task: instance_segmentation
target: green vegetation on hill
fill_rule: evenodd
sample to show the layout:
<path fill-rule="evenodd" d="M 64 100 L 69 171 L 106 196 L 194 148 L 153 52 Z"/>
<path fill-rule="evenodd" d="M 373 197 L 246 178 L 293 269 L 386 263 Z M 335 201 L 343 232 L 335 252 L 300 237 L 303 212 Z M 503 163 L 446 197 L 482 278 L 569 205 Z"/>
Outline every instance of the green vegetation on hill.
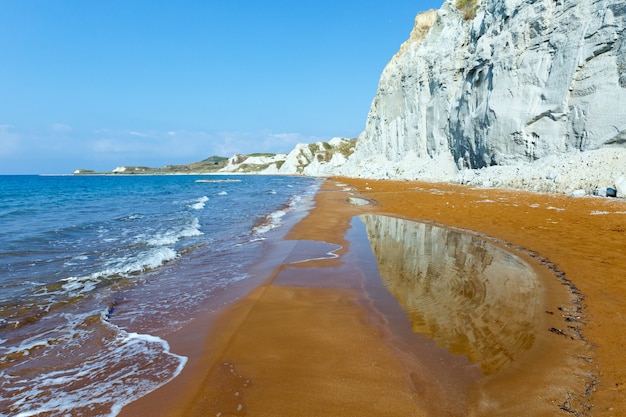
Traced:
<path fill-rule="evenodd" d="M 272 153 L 252 153 L 245 156 L 252 157 L 273 157 L 277 155 L 273 153 Z"/>
<path fill-rule="evenodd" d="M 461 11 L 465 20 L 472 20 L 476 15 L 477 10 L 479 6 L 478 4 L 478 0 L 456 0 L 455 5 L 457 9 Z"/>
<path fill-rule="evenodd" d="M 163 173 L 198 173 L 213 172 L 217 171 L 225 166 L 228 158 L 219 156 L 212 156 L 199 162 L 181 165 L 167 165 L 162 168 L 156 170 L 160 171 Z"/>
<path fill-rule="evenodd" d="M 328 142 L 322 142 L 322 148 L 317 144 L 310 144 L 309 148 L 311 151 L 317 158 L 319 162 L 329 162 L 336 153 L 342 154 L 346 159 L 354 152 L 356 144 L 357 139 L 355 138 L 343 143 L 336 147 L 331 146 Z"/>
<path fill-rule="evenodd" d="M 107 172 L 97 172 L 92 170 L 80 169 L 75 171 L 75 175 L 100 175 L 104 174 L 113 175 L 119 175 L 140 174 L 147 175 L 170 174 L 212 173 L 217 171 L 226 166 L 228 158 L 219 156 L 212 156 L 201 161 L 187 164 L 175 165 L 167 165 L 161 168 L 154 168 L 142 166 L 125 166 L 123 171 Z"/>
<path fill-rule="evenodd" d="M 262 171 L 266 169 L 271 165 L 269 164 L 250 164 L 242 163 L 237 171 L 238 172 L 249 173 L 254 172 L 258 172 Z"/>
<path fill-rule="evenodd" d="M 354 153 L 357 141 L 357 138 L 352 138 L 347 142 L 340 144 L 335 150 L 335 152 L 339 152 L 341 154 L 347 159 L 352 153 Z"/>

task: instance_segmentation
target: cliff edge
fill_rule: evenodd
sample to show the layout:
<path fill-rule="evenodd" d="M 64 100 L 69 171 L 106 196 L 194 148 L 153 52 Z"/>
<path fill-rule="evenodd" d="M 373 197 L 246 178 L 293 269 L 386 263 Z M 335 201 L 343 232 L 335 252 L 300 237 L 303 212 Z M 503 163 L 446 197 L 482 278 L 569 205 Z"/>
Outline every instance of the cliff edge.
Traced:
<path fill-rule="evenodd" d="M 483 0 L 471 16 L 457 8 L 454 0 L 447 0 L 438 11 L 428 11 L 417 16 L 412 33 L 383 71 L 363 132 L 359 138 L 355 152 L 336 173 L 355 177 L 439 180 L 481 185 L 525 188 L 537 191 L 566 192 L 582 189 L 587 193 L 613 185 L 626 171 L 626 0 Z"/>

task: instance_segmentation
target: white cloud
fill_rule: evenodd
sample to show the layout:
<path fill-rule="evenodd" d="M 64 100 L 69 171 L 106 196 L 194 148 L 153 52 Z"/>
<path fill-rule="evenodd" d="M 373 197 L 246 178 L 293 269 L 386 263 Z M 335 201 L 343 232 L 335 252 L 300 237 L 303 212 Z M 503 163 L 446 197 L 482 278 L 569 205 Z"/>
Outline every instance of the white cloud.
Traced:
<path fill-rule="evenodd" d="M 156 134 L 152 132 L 144 132 L 132 131 L 128 131 L 127 134 L 138 137 L 146 138 L 150 138 L 154 136 Z"/>
<path fill-rule="evenodd" d="M 53 132 L 60 133 L 68 133 L 72 131 L 73 130 L 71 126 L 61 123 L 54 123 L 51 125 L 51 129 Z"/>

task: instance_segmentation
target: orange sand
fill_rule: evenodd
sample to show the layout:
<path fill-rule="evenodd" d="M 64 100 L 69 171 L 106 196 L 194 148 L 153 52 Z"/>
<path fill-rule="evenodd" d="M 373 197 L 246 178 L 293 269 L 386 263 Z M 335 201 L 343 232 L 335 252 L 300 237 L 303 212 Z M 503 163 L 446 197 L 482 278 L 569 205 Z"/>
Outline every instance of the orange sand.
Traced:
<path fill-rule="evenodd" d="M 583 410 L 590 403 L 592 416 L 626 416 L 624 388 L 626 366 L 624 320 L 626 302 L 626 202 L 596 198 L 571 199 L 567 197 L 513 191 L 473 189 L 445 184 L 344 179 L 328 180 L 316 198 L 316 208 L 290 231 L 287 239 L 326 241 L 344 246 L 338 253 L 345 254 L 349 248 L 344 236 L 354 215 L 368 212 L 393 215 L 471 230 L 535 252 L 557 266 L 585 297 L 583 336 L 593 345 L 590 362 L 581 359 L 581 343 L 547 331 L 561 318 L 545 315 L 543 345 L 555 348 L 533 351 L 524 367 L 482 379 L 466 398 L 456 398 L 463 394 L 440 385 L 433 371 L 394 347 L 386 323 L 373 313 L 359 288 L 361 277 L 358 267 L 343 259 L 319 261 L 277 268 L 265 283 L 217 317 L 209 315 L 170 338 L 173 351 L 190 356 L 190 362 L 178 379 L 124 409 L 121 416 L 320 416 L 397 416 L 491 414 L 489 410 L 498 410 L 497 415 L 567 415 L 562 409 Z M 354 206 L 344 203 L 348 193 L 337 182 L 353 187 L 357 196 L 376 201 L 374 206 Z M 553 273 L 543 267 L 542 277 L 560 286 Z"/>

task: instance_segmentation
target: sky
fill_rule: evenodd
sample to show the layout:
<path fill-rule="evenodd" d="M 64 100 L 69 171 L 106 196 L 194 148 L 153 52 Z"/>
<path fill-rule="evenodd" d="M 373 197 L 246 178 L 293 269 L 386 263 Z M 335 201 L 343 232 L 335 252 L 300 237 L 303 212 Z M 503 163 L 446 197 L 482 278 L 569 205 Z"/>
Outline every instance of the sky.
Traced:
<path fill-rule="evenodd" d="M 334 137 L 357 137 L 364 127 L 382 69 L 408 37 L 418 12 L 440 7 L 444 0 L 405 1 L 335 0 L 300 1 L 196 0 L 167 1 L 153 0 L 0 0 L 0 174 L 66 174 L 80 168 L 108 172 L 121 165 L 160 166 L 196 162 L 213 155 L 229 157 L 236 153 L 288 152 L 298 143 L 324 142 Z"/>

